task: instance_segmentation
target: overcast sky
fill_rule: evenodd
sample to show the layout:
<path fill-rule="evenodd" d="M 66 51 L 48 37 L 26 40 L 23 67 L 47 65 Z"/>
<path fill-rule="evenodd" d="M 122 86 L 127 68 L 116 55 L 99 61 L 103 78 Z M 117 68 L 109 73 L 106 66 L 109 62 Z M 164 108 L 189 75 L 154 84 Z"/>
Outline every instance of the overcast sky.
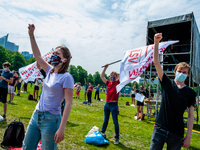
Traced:
<path fill-rule="evenodd" d="M 135 48 L 140 47 L 145 45 L 146 37 L 146 32 L 147 22 L 150 21 L 186 14 L 193 12 L 199 29 L 200 27 L 200 4 L 199 0 L 119 0 L 49 0 L 34 0 L 30 1 L 26 0 L 22 0 L 18 1 L 14 0 L 1 0 L 0 5 L 0 37 L 5 36 L 8 32 L 9 34 L 8 40 L 19 46 L 19 52 L 26 51 L 32 53 L 27 28 L 29 23 L 34 23 L 36 27 L 35 36 L 42 54 L 43 55 L 59 45 L 66 45 L 70 50 L 72 54 L 72 59 L 71 64 L 76 66 L 80 65 L 89 73 L 93 74 L 98 70 L 101 74 L 102 69 L 101 66 L 107 63 L 122 59 L 123 52 Z M 111 65 L 106 72 L 108 74 L 112 71 L 119 71 L 120 62 L 116 64 Z"/>

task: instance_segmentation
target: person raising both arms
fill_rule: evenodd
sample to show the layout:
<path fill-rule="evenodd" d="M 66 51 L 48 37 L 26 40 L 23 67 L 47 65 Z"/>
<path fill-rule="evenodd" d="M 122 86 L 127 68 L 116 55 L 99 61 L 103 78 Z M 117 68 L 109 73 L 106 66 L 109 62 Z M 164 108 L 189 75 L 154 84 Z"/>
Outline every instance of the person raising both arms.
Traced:
<path fill-rule="evenodd" d="M 41 96 L 29 123 L 25 137 L 23 143 L 23 150 L 28 150 L 37 149 L 37 145 L 40 140 L 42 140 L 42 148 L 46 150 L 56 150 L 57 146 L 57 143 L 63 141 L 65 134 L 65 127 L 71 111 L 73 95 L 74 80 L 72 76 L 67 71 L 72 57 L 70 52 L 68 48 L 64 46 L 60 46 L 56 47 L 54 52 L 50 59 L 50 64 L 44 61 L 42 57 L 34 36 L 34 32 L 35 28 L 34 24 L 29 24 L 28 28 L 32 50 L 37 62 L 42 68 L 46 73 L 46 77 L 43 83 L 43 88 Z M 65 100 L 65 106 L 62 118 L 61 120 L 61 104 L 64 98 Z"/>
<path fill-rule="evenodd" d="M 161 84 L 162 90 L 162 99 L 160 109 L 155 122 L 155 126 L 152 135 L 150 150 L 162 150 L 164 143 L 167 143 L 167 149 L 177 149 L 175 150 L 181 149 L 181 145 L 185 148 L 189 148 L 190 144 L 193 126 L 194 115 L 194 111 L 195 99 L 196 95 L 195 91 L 188 87 L 185 83 L 186 78 L 190 75 L 190 66 L 186 62 L 182 62 L 176 65 L 174 71 L 175 75 L 175 79 L 171 80 L 164 72 L 159 62 L 158 46 L 160 41 L 162 38 L 162 32 L 154 35 L 154 48 L 153 61 Z M 184 129 L 183 114 L 187 108 L 189 108 L 188 112 L 187 129 L 188 127 L 187 133 L 184 139 Z"/>

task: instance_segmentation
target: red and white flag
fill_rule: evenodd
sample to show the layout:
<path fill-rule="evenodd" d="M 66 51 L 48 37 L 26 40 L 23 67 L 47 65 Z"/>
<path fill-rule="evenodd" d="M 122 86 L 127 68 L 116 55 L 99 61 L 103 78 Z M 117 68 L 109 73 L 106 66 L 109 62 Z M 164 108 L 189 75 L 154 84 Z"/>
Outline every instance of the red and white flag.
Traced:
<path fill-rule="evenodd" d="M 34 63 L 33 63 L 21 68 L 19 68 L 19 72 L 21 77 L 23 80 L 23 81 L 27 83 L 29 81 L 33 81 L 37 78 L 43 78 L 43 76 L 40 71 L 37 67 L 37 65 L 35 61 Z M 47 62 L 49 61 L 51 56 L 53 52 L 52 50 L 51 52 L 50 52 L 43 56 L 43 59 Z"/>
<path fill-rule="evenodd" d="M 153 44 L 151 45 L 150 45 L 138 48 L 124 52 L 124 55 L 120 65 L 120 84 L 117 85 L 117 93 L 127 84 L 134 80 L 135 79 L 143 73 L 153 61 L 154 44 Z M 167 42 L 163 42 L 159 43 L 159 54 L 160 54 L 171 44 L 173 44 L 178 42 L 180 41 L 165 41 Z"/>

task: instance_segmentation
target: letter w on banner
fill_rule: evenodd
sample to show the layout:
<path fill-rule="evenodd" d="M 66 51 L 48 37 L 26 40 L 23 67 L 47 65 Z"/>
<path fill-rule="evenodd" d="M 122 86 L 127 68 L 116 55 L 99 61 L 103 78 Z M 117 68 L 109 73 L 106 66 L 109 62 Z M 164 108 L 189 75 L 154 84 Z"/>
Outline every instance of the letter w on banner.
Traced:
<path fill-rule="evenodd" d="M 117 90 L 117 93 L 127 84 L 134 80 L 135 79 L 144 72 L 153 61 L 154 44 L 138 48 L 124 52 L 124 55 L 120 65 L 120 84 L 116 86 Z M 178 42 L 180 41 L 165 41 L 167 42 L 163 42 L 159 43 L 159 54 L 160 54 L 171 44 L 173 44 Z"/>
<path fill-rule="evenodd" d="M 27 83 L 29 81 L 33 81 L 37 78 L 43 78 L 43 76 L 40 72 L 40 71 L 37 67 L 36 62 L 33 63 L 21 68 L 19 68 L 19 71 L 20 75 L 24 81 L 25 82 Z M 52 51 L 43 56 L 43 59 L 47 62 L 49 61 L 52 54 L 53 52 L 53 48 Z"/>

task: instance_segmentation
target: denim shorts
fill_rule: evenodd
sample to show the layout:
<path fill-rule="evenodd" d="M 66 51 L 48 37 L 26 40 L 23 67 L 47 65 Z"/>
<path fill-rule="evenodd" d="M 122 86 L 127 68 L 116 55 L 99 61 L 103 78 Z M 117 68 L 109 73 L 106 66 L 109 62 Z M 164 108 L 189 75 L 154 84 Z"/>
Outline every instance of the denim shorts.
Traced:
<path fill-rule="evenodd" d="M 23 143 L 23 150 L 33 150 L 37 149 L 37 146 L 40 140 L 42 140 L 42 148 L 45 150 L 56 150 L 57 146 L 57 143 L 55 143 L 54 136 L 60 125 L 61 119 L 61 115 L 56 115 L 52 114 L 47 111 L 42 111 L 35 110 L 32 116 L 27 129 Z"/>

